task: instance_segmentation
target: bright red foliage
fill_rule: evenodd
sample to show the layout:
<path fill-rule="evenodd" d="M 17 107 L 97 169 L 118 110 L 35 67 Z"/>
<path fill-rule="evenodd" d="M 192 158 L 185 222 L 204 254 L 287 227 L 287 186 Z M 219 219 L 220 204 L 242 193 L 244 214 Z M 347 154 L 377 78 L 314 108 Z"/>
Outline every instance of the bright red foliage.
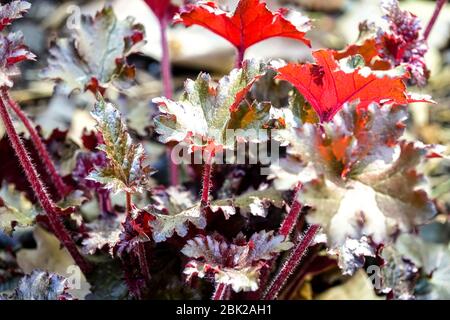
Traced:
<path fill-rule="evenodd" d="M 172 4 L 170 0 L 145 0 L 145 2 L 151 9 L 159 21 L 168 20 L 172 19 L 172 18 L 178 10 L 178 7 Z"/>
<path fill-rule="evenodd" d="M 285 37 L 295 39 L 301 41 L 310 47 L 310 41 L 305 38 L 305 34 L 309 29 L 309 20 L 303 19 L 303 23 L 297 26 L 284 17 L 289 11 L 286 9 L 281 9 L 274 13 L 268 9 L 265 3 L 258 0 L 240 0 L 234 14 L 223 11 L 213 2 L 209 1 L 201 1 L 195 5 L 188 5 L 175 19 L 175 23 L 182 23 L 186 26 L 199 25 L 204 27 L 226 39 L 242 52 L 251 46 L 266 39 L 274 37 Z"/>
<path fill-rule="evenodd" d="M 364 57 L 365 65 L 370 67 L 373 70 L 388 70 L 392 68 L 392 67 L 389 61 L 382 60 L 380 56 L 379 49 L 376 39 L 370 38 L 359 44 L 354 44 L 350 45 L 343 50 L 334 53 L 334 59 L 338 60 L 358 54 Z"/>
<path fill-rule="evenodd" d="M 321 121 L 324 122 L 330 121 L 346 102 L 351 102 L 358 99 L 360 107 L 364 107 L 374 102 L 391 102 L 397 104 L 404 104 L 411 102 L 406 93 L 406 88 L 401 76 L 381 76 L 371 72 L 367 74 L 361 72 L 361 68 L 356 68 L 351 72 L 342 70 L 338 64 L 334 56 L 335 52 L 331 50 L 319 50 L 312 53 L 317 63 L 318 64 L 297 64 L 291 63 L 279 69 L 278 79 L 285 80 L 294 85 L 304 96 L 316 111 Z"/>

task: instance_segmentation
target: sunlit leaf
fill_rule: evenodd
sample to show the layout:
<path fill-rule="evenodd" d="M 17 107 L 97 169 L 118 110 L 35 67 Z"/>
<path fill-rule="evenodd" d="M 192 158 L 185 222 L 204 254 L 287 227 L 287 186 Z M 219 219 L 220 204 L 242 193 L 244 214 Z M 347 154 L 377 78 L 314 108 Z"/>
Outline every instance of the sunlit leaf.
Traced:
<path fill-rule="evenodd" d="M 295 86 L 316 111 L 322 122 L 330 121 L 339 110 L 347 103 L 358 101 L 361 108 L 366 107 L 372 103 L 382 103 L 407 104 L 410 100 L 407 95 L 406 87 L 403 81 L 405 74 L 399 68 L 387 71 L 374 71 L 364 65 L 364 59 L 358 55 L 339 61 L 335 59 L 333 51 L 327 50 L 319 50 L 312 53 L 317 64 L 297 64 L 291 63 L 278 69 L 279 74 L 276 78 L 288 81 Z"/>
<path fill-rule="evenodd" d="M 24 13 L 25 13 L 30 9 L 31 5 L 28 1 L 19 1 L 17 0 L 0 6 L 0 31 L 1 31 L 12 22 L 17 19 L 22 18 Z"/>
<path fill-rule="evenodd" d="M 144 36 L 143 26 L 134 23 L 133 19 L 119 20 L 111 7 L 106 7 L 93 16 L 82 16 L 80 25 L 73 29 L 69 38 L 59 38 L 50 49 L 49 67 L 43 71 L 42 77 L 55 80 L 61 93 L 69 94 L 76 90 L 79 91 L 90 90 L 95 93 L 104 91 L 111 83 L 119 87 L 125 86 L 134 79 L 135 71 L 134 66 L 128 64 L 126 60 L 127 56 L 136 51 Z"/>
<path fill-rule="evenodd" d="M 103 138 L 103 144 L 97 147 L 106 154 L 109 163 L 104 167 L 98 167 L 90 173 L 89 178 L 100 183 L 105 184 L 105 187 L 117 192 L 121 190 L 132 193 L 138 192 L 142 192 L 148 187 L 150 176 L 154 171 L 151 167 L 146 164 L 146 156 L 144 148 L 141 144 L 134 144 L 128 132 L 120 113 L 112 104 L 101 99 L 96 104 L 91 114 L 97 122 L 97 127 Z"/>
<path fill-rule="evenodd" d="M 258 289 L 259 281 L 259 273 L 265 262 L 275 257 L 277 253 L 287 250 L 292 247 L 291 243 L 285 241 L 284 236 L 274 236 L 273 232 L 262 231 L 253 235 L 248 241 L 241 233 L 234 239 L 232 243 L 228 243 L 223 237 L 217 234 L 210 236 L 199 236 L 189 241 L 181 252 L 192 259 L 186 266 L 184 272 L 189 279 L 195 276 L 202 278 L 214 276 L 215 282 L 230 285 L 235 292 L 246 291 L 254 291 Z"/>
<path fill-rule="evenodd" d="M 234 145 L 235 140 L 226 137 L 226 130 L 229 126 L 234 113 L 240 112 L 239 106 L 254 82 L 266 72 L 266 65 L 255 60 L 246 60 L 243 65 L 242 69 L 235 69 L 227 76 L 221 79 L 216 86 L 208 75 L 204 73 L 200 74 L 196 80 L 186 80 L 185 85 L 185 92 L 179 102 L 172 101 L 164 97 L 152 100 L 158 104 L 161 114 L 155 119 L 156 130 L 160 135 L 161 142 L 166 143 L 172 141 L 180 142 L 185 140 L 191 148 L 200 148 L 211 147 L 220 149 Z M 262 127 L 263 123 L 258 121 L 262 117 L 250 116 L 248 112 L 241 115 L 243 117 L 248 116 L 248 121 L 241 119 L 240 124 L 244 122 L 247 127 L 239 127 L 244 129 L 251 125 L 253 127 Z M 233 124 L 238 120 L 233 119 Z"/>
<path fill-rule="evenodd" d="M 310 41 L 305 38 L 305 34 L 310 28 L 310 20 L 296 12 L 290 21 L 286 17 L 290 12 L 286 9 L 281 9 L 274 13 L 268 9 L 265 3 L 258 0 L 240 0 L 234 13 L 229 13 L 219 8 L 216 3 L 209 1 L 201 1 L 193 5 L 189 5 L 174 18 L 177 23 L 182 23 L 186 26 L 199 25 L 206 28 L 224 38 L 236 47 L 244 51 L 251 46 L 266 39 L 274 37 L 285 37 L 298 40 L 310 46 Z"/>
<path fill-rule="evenodd" d="M 12 295 L 4 297 L 0 297 L 0 300 L 4 299 L 9 300 L 73 300 L 72 296 L 68 292 L 68 284 L 65 278 L 56 274 L 36 270 L 29 275 L 24 276 L 20 281 L 17 288 Z"/>

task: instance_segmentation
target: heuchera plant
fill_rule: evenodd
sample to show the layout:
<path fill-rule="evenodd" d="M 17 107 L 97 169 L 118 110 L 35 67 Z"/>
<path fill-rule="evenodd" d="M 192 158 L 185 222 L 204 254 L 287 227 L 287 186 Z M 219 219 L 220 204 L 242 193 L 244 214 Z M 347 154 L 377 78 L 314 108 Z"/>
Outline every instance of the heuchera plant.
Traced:
<path fill-rule="evenodd" d="M 126 98 L 128 89 L 133 86 L 136 70 L 127 58 L 139 50 L 146 36 L 143 27 L 132 19 L 118 20 L 112 8 L 106 7 L 92 16 L 82 16 L 80 26 L 67 37 L 52 42 L 47 67 L 40 76 L 54 81 L 56 95 L 89 95 L 97 101 L 89 111 L 96 124 L 95 132 L 84 131 L 79 149 L 72 157 L 75 164 L 70 174 L 63 176 L 55 149 L 67 139 L 67 133 L 56 131 L 47 140 L 10 95 L 14 76 L 19 75 L 18 62 L 37 59 L 25 46 L 21 32 L 8 32 L 8 26 L 27 12 L 31 5 L 23 0 L 0 6 L 0 114 L 10 145 L 0 141 L 1 150 L 12 148 L 20 167 L 12 165 L 0 193 L 0 230 L 10 236 L 19 227 L 38 225 L 54 235 L 67 250 L 90 284 L 91 293 L 84 298 L 160 298 L 275 299 L 283 293 L 291 276 L 299 279 L 309 272 L 308 266 L 325 250 L 328 256 L 322 268 L 338 265 L 343 274 L 352 275 L 365 264 L 365 257 L 376 257 L 382 269 L 383 287 L 380 293 L 390 293 L 393 298 L 414 298 L 414 278 L 429 277 L 432 289 L 428 297 L 439 298 L 443 291 L 436 276 L 443 277 L 445 265 L 432 266 L 426 254 L 450 256 L 448 247 L 433 246 L 428 254 L 426 245 L 410 234 L 420 225 L 427 223 L 437 212 L 428 192 L 419 166 L 428 159 L 443 157 L 437 147 L 407 140 L 403 136 L 408 116 L 408 103 L 433 102 L 430 97 L 408 92 L 407 84 L 426 85 L 429 74 L 424 58 L 429 34 L 445 1 L 438 1 L 435 12 L 424 32 L 418 18 L 400 8 L 396 0 L 382 1 L 388 30 L 363 22 L 358 41 L 339 51 L 326 48 L 312 51 L 313 62 L 297 62 L 244 60 L 245 51 L 254 44 L 273 37 L 291 38 L 311 46 L 307 33 L 311 26 L 310 20 L 301 14 L 284 9 L 272 12 L 262 0 L 240 0 L 231 14 L 212 1 L 187 2 L 179 7 L 170 1 L 144 0 L 160 22 L 162 50 L 161 69 L 164 89 L 161 98 L 148 97 L 159 112 L 153 120 L 155 137 L 171 151 L 182 147 L 192 164 L 187 164 L 189 176 L 180 182 L 173 158 L 165 159 L 171 166 L 171 186 L 160 184 L 151 162 L 152 148 L 129 129 L 117 105 L 117 93 Z M 205 72 L 185 81 L 181 95 L 174 100 L 166 29 L 173 23 L 186 26 L 199 25 L 228 40 L 237 50 L 236 68 L 218 80 Z M 21 279 L 16 289 L 0 299 L 73 299 L 64 277 L 50 272 L 37 270 Z M 283 149 L 280 160 L 270 164 L 256 161 L 252 164 L 222 164 L 224 154 L 242 152 L 238 144 L 274 144 Z M 11 114 L 15 115 L 30 134 L 26 139 L 16 131 Z M 82 206 L 96 207 L 94 216 L 82 215 Z M 391 275 L 396 269 L 405 271 L 398 279 Z M 25 172 L 26 183 L 13 175 Z M 249 133 L 257 130 L 265 133 L 255 137 Z M 244 151 L 244 159 L 251 159 L 251 152 Z M 423 247 L 420 255 L 411 246 Z M 192 163 L 199 154 L 202 162 Z M 263 168 L 269 175 L 258 174 Z"/>

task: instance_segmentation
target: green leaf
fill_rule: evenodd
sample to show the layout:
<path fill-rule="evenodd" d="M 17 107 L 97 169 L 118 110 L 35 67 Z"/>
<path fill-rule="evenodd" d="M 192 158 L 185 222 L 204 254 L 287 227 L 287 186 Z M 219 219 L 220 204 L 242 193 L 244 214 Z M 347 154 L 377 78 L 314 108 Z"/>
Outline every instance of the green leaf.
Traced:
<path fill-rule="evenodd" d="M 97 168 L 89 174 L 88 178 L 98 182 L 104 184 L 106 188 L 111 189 L 115 192 L 122 191 L 133 193 L 142 192 L 146 190 L 150 181 L 150 177 L 154 171 L 151 167 L 145 164 L 146 160 L 146 155 L 142 144 L 134 144 L 131 139 L 120 113 L 111 103 L 107 103 L 102 99 L 95 104 L 94 109 L 91 114 L 97 122 L 97 128 L 102 135 L 103 139 L 103 144 L 99 145 L 98 149 L 104 152 L 109 162 L 105 168 Z"/>
<path fill-rule="evenodd" d="M 95 262 L 96 268 L 87 276 L 88 280 L 91 285 L 91 292 L 86 296 L 86 300 L 125 300 L 129 298 L 129 291 L 123 275 L 123 268 L 117 259 L 113 260 L 108 256 L 99 256 Z"/>
<path fill-rule="evenodd" d="M 97 168 L 91 172 L 88 178 L 103 184 L 114 192 L 123 191 L 132 193 L 141 192 L 147 189 L 151 175 L 154 171 L 151 167 L 145 164 L 146 160 L 146 155 L 142 144 L 134 144 L 121 117 L 120 113 L 111 103 L 107 103 L 101 98 L 96 104 L 91 114 L 97 122 L 97 128 L 102 135 L 104 142 L 97 148 L 106 154 L 108 161 L 107 167 Z"/>
<path fill-rule="evenodd" d="M 266 217 L 268 207 L 271 205 L 280 208 L 285 204 L 285 202 L 282 196 L 282 192 L 273 188 L 269 188 L 267 189 L 247 192 L 234 198 L 223 199 L 212 201 L 210 206 L 213 211 L 222 210 L 228 220 L 230 215 L 234 215 L 236 213 L 236 209 L 239 208 L 242 215 L 246 215 L 250 214 L 256 216 Z"/>
<path fill-rule="evenodd" d="M 191 223 L 200 229 L 204 229 L 206 226 L 206 219 L 199 204 L 193 207 L 173 215 L 169 215 L 161 214 L 153 212 L 152 214 L 155 218 L 155 220 L 151 221 L 150 225 L 152 228 L 152 235 L 155 242 L 162 242 L 172 237 L 175 232 L 181 237 L 185 237 L 188 232 L 189 223 Z"/>
<path fill-rule="evenodd" d="M 403 234 L 398 239 L 395 244 L 395 248 L 400 256 L 412 262 L 415 266 L 421 270 L 421 277 L 416 286 L 416 297 L 420 299 L 427 299 L 431 300 L 444 299 L 450 299 L 450 246 L 447 244 L 437 244 L 426 242 L 418 236 Z"/>
<path fill-rule="evenodd" d="M 152 235 L 155 242 L 162 242 L 172 237 L 176 233 L 179 237 L 184 237 L 188 234 L 189 223 L 191 223 L 199 229 L 204 229 L 206 226 L 206 218 L 199 204 L 194 205 L 193 197 L 189 192 L 175 187 L 170 187 L 164 192 L 159 192 L 153 195 L 152 198 L 155 203 L 147 208 L 155 219 L 149 222 L 152 229 Z"/>
<path fill-rule="evenodd" d="M 125 220 L 125 214 L 119 214 L 114 217 L 102 217 L 97 219 L 92 222 L 86 224 L 88 237 L 83 240 L 82 244 L 83 248 L 83 252 L 87 254 L 94 254 L 98 251 L 106 247 L 109 249 L 110 254 L 112 254 L 112 250 L 117 243 L 119 242 L 121 233 L 123 232 L 122 224 Z"/>
<path fill-rule="evenodd" d="M 11 236 L 16 226 L 26 227 L 34 224 L 36 214 L 35 209 L 30 201 L 26 197 L 25 195 L 15 190 L 13 186 L 8 186 L 4 183 L 0 191 L 0 231 L 1 231 Z"/>
<path fill-rule="evenodd" d="M 68 286 L 66 278 L 56 274 L 43 271 L 35 270 L 29 275 L 24 276 L 20 281 L 17 288 L 11 295 L 2 297 L 3 299 L 10 300 L 72 300 L 72 296 L 68 292 Z M 0 300 L 2 300 L 1 296 Z"/>
<path fill-rule="evenodd" d="M 133 19 L 118 20 L 111 7 L 106 7 L 93 16 L 82 15 L 80 26 L 75 26 L 70 32 L 71 36 L 67 38 L 60 38 L 51 47 L 48 61 L 49 67 L 42 72 L 42 77 L 57 81 L 60 93 L 69 94 L 76 90 L 79 91 L 90 90 L 94 92 L 102 92 L 112 83 L 120 88 L 126 86 L 134 77 L 135 71 L 134 66 L 129 65 L 126 61 L 127 56 L 137 51 L 144 35 L 144 29 L 142 25 L 134 23 Z"/>
<path fill-rule="evenodd" d="M 435 207 L 424 190 L 419 188 L 423 182 L 423 177 L 416 172 L 416 167 L 425 155 L 424 150 L 412 143 L 400 142 L 400 154 L 394 163 L 379 171 L 362 172 L 344 181 L 327 179 L 324 175 L 310 182 L 305 182 L 303 191 L 298 198 L 304 204 L 312 206 L 315 210 L 307 217 L 310 223 L 319 223 L 325 228 L 331 246 L 339 246 L 345 244 L 346 238 L 359 239 L 362 235 L 369 236 L 376 244 L 389 242 L 395 236 L 398 231 L 407 232 L 413 230 L 415 226 L 425 223 L 435 214 Z"/>
<path fill-rule="evenodd" d="M 382 287 L 378 289 L 383 293 L 392 295 L 393 299 L 400 300 L 411 300 L 415 298 L 414 294 L 415 280 L 417 277 L 418 269 L 413 263 L 403 258 L 396 249 L 394 244 L 392 244 L 383 248 L 380 256 L 383 258 L 383 262 L 380 274 Z"/>
<path fill-rule="evenodd" d="M 233 123 L 239 123 L 235 116 L 240 110 L 240 104 L 251 87 L 266 71 L 266 65 L 255 60 L 246 60 L 241 69 L 235 69 L 227 76 L 222 78 L 216 86 L 208 74 L 201 73 L 195 81 L 190 79 L 185 82 L 185 92 L 180 101 L 176 102 L 163 97 L 152 100 L 159 106 L 161 114 L 155 119 L 156 131 L 160 134 L 159 141 L 166 143 L 173 141 L 179 142 L 184 141 L 188 143 L 191 148 L 202 148 L 213 145 L 219 149 L 226 147 L 232 147 L 235 141 L 226 137 L 226 129 L 230 127 L 230 122 L 234 115 Z M 248 112 L 243 112 L 241 117 L 247 115 L 248 119 L 240 123 L 246 122 L 245 126 L 240 125 L 231 129 L 247 129 L 251 124 L 252 128 L 261 128 L 266 117 L 259 115 L 255 117 L 248 117 Z M 267 112 L 266 106 L 251 108 L 263 109 L 258 112 Z"/>
<path fill-rule="evenodd" d="M 184 248 L 182 249 L 182 253 L 193 259 L 187 263 L 184 272 L 187 276 L 188 280 L 195 276 L 202 278 L 209 278 L 213 276 L 216 283 L 222 283 L 231 286 L 235 292 L 246 291 L 257 291 L 259 284 L 259 276 L 261 268 L 267 264 L 264 262 L 274 258 L 278 253 L 292 248 L 292 243 L 285 241 L 285 237 L 281 236 L 274 236 L 273 231 L 269 232 L 263 231 L 253 234 L 248 241 L 243 234 L 239 234 L 232 243 L 228 243 L 223 237 L 217 234 L 210 236 L 200 236 L 188 241 Z"/>
<path fill-rule="evenodd" d="M 391 242 L 398 233 L 411 231 L 418 225 L 425 223 L 435 214 L 435 208 L 423 187 L 425 180 L 416 170 L 428 154 L 428 147 L 417 143 L 410 143 L 398 140 L 404 131 L 405 110 L 403 107 L 379 106 L 373 104 L 366 108 L 358 108 L 353 105 L 347 105 L 331 122 L 318 125 L 307 123 L 298 128 L 293 128 L 284 136 L 288 145 L 288 158 L 272 168 L 272 176 L 275 180 L 275 186 L 284 189 L 292 188 L 300 181 L 304 187 L 297 198 L 301 203 L 312 207 L 312 211 L 307 215 L 308 222 L 321 225 L 327 236 L 329 246 L 338 252 L 340 263 L 346 273 L 351 273 L 355 271 L 350 264 L 362 265 L 361 255 L 373 255 L 364 241 L 369 237 L 371 246 Z M 358 246 L 352 240 L 361 241 Z"/>

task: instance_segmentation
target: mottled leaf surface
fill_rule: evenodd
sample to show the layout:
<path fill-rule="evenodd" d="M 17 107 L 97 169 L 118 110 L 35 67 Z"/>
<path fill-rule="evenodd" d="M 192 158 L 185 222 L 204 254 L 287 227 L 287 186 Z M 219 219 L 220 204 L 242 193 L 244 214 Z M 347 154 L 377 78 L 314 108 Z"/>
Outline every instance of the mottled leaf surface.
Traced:
<path fill-rule="evenodd" d="M 253 291 L 258 290 L 260 269 L 264 266 L 265 262 L 275 257 L 278 253 L 289 249 L 293 245 L 285 240 L 283 236 L 276 236 L 271 232 L 263 231 L 253 234 L 248 241 L 241 233 L 234 239 L 232 243 L 227 242 L 223 237 L 217 234 L 205 236 L 200 236 L 188 241 L 184 248 L 182 249 L 182 253 L 191 258 L 185 268 L 184 272 L 189 279 L 195 276 L 202 278 L 213 276 L 216 283 L 222 283 L 231 286 L 235 292 L 246 291 Z"/>
<path fill-rule="evenodd" d="M 26 13 L 31 6 L 30 2 L 24 1 L 11 1 L 11 2 L 0 6 L 0 31 L 1 31 L 12 22 L 17 19 L 22 18 L 24 13 Z"/>
<path fill-rule="evenodd" d="M 164 97 L 153 100 L 159 107 L 161 113 L 155 120 L 156 130 L 160 135 L 160 141 L 164 143 L 172 141 L 180 142 L 185 141 L 191 148 L 212 148 L 220 149 L 234 145 L 235 140 L 230 136 L 227 140 L 226 131 L 234 113 L 239 112 L 239 105 L 255 81 L 261 77 L 266 71 L 266 65 L 255 60 L 246 60 L 243 65 L 242 69 L 234 69 L 229 75 L 222 78 L 216 85 L 208 74 L 201 73 L 195 81 L 190 79 L 185 82 L 185 93 L 177 103 Z M 263 126 L 258 117 L 249 117 L 249 121 L 244 123 L 248 126 L 257 127 Z"/>
<path fill-rule="evenodd" d="M 160 242 L 165 241 L 176 233 L 179 237 L 184 237 L 187 235 L 190 223 L 199 229 L 204 229 L 206 226 L 206 218 L 199 204 L 194 204 L 194 198 L 190 192 L 175 187 L 171 187 L 163 191 L 156 192 L 152 197 L 154 202 L 156 203 L 148 208 L 154 218 L 149 222 L 152 229 L 152 235 L 155 242 Z"/>
<path fill-rule="evenodd" d="M 132 193 L 143 192 L 148 186 L 153 169 L 146 164 L 146 155 L 143 145 L 133 143 L 120 113 L 115 106 L 100 99 L 96 104 L 91 114 L 97 122 L 97 127 L 103 138 L 103 143 L 97 147 L 106 154 L 109 163 L 104 167 L 98 167 L 90 173 L 89 179 L 96 181 L 105 185 L 105 187 L 115 192 L 124 191 Z"/>
<path fill-rule="evenodd" d="M 67 292 L 68 286 L 66 278 L 56 274 L 43 271 L 35 270 L 30 274 L 23 277 L 19 282 L 18 286 L 12 294 L 8 296 L 0 297 L 0 299 L 11 300 L 72 300 L 72 296 Z"/>
<path fill-rule="evenodd" d="M 0 87 L 12 87 L 14 82 L 9 78 L 20 74 L 20 72 L 16 65 L 17 63 L 28 60 L 35 60 L 35 55 L 30 52 L 23 42 L 23 35 L 19 30 L 18 32 L 12 33 L 0 34 Z M 0 5 L 0 32 L 8 25 L 15 20 L 20 18 L 27 12 L 30 7 L 30 3 L 23 1 L 12 1 L 10 4 Z"/>
<path fill-rule="evenodd" d="M 81 24 L 72 30 L 70 38 L 60 38 L 51 46 L 48 67 L 41 73 L 44 78 L 55 80 L 61 93 L 69 94 L 75 91 L 90 90 L 95 93 L 102 92 L 112 83 L 120 88 L 126 87 L 128 83 L 134 79 L 135 71 L 134 66 L 129 65 L 126 60 L 127 56 L 136 51 L 144 36 L 143 25 L 135 24 L 132 18 L 119 21 L 111 7 L 106 7 L 93 16 L 82 15 Z"/>

